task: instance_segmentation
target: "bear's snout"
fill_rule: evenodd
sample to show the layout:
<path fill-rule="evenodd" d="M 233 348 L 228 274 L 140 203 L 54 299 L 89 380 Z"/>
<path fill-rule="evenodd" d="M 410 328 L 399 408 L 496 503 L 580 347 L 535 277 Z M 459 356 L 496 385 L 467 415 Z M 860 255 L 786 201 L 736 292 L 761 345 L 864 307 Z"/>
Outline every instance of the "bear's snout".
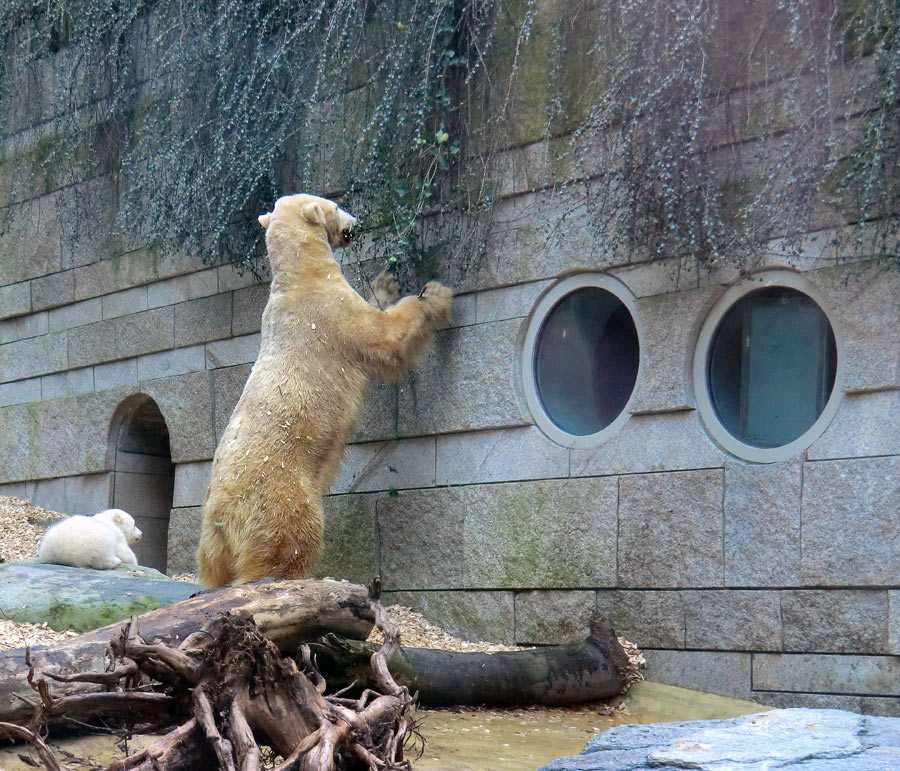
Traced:
<path fill-rule="evenodd" d="M 132 534 L 128 541 L 132 544 L 136 543 L 140 541 L 142 536 L 142 531 L 136 526 L 134 526 Z"/>

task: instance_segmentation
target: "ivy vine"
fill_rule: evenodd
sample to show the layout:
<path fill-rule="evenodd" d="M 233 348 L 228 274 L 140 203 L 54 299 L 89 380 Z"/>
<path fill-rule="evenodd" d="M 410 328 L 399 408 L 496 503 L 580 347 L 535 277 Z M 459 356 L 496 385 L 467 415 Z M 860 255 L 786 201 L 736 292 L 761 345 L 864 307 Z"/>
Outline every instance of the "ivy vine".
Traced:
<path fill-rule="evenodd" d="M 0 110 L 13 112 L 26 77 L 39 78 L 51 62 L 56 88 L 42 130 L 51 137 L 40 159 L 58 185 L 74 185 L 85 178 L 85 157 L 117 181 L 118 226 L 159 244 L 256 269 L 261 256 L 261 231 L 249 225 L 281 193 L 305 189 L 336 197 L 364 219 L 366 253 L 403 271 L 429 273 L 435 256 L 464 273 L 484 250 L 493 212 L 503 193 L 504 151 L 520 143 L 543 143 L 555 171 L 536 186 L 586 212 L 610 261 L 690 255 L 708 263 L 753 262 L 766 242 L 778 237 L 788 257 L 801 255 L 807 232 L 851 233 L 848 249 L 896 256 L 896 217 L 900 203 L 900 57 L 898 0 L 574 0 L 212 0 L 7 0 L 0 10 L 0 39 L 4 47 Z M 535 67 L 549 73 L 541 132 L 524 136 L 518 127 Z M 572 34 L 585 43 L 572 70 Z M 536 50 L 540 39 L 552 41 L 546 57 Z"/>

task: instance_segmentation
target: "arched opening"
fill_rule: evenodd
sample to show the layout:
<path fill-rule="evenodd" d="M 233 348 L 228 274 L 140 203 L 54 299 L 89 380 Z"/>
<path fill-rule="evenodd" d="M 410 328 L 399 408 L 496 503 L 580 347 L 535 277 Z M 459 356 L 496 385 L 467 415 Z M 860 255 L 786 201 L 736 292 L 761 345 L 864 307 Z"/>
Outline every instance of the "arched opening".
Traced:
<path fill-rule="evenodd" d="M 133 547 L 140 564 L 166 571 L 168 529 L 174 491 L 174 467 L 171 456 L 168 427 L 155 401 L 145 394 L 134 394 L 119 404 L 112 420 L 109 439 L 109 465 L 113 473 L 113 507 L 123 509 L 132 515 L 143 534 L 141 541 Z"/>

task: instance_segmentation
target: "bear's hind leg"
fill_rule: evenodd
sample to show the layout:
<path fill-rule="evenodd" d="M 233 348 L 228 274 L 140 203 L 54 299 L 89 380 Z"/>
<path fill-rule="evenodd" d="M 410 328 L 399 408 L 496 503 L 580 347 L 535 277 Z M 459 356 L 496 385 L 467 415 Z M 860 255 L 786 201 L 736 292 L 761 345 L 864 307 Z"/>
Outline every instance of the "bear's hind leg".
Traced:
<path fill-rule="evenodd" d="M 201 532 L 200 542 L 196 556 L 198 575 L 201 583 L 207 586 L 223 586 L 231 582 L 234 577 L 233 570 L 234 559 L 222 535 L 216 530 L 210 535 L 205 525 Z"/>

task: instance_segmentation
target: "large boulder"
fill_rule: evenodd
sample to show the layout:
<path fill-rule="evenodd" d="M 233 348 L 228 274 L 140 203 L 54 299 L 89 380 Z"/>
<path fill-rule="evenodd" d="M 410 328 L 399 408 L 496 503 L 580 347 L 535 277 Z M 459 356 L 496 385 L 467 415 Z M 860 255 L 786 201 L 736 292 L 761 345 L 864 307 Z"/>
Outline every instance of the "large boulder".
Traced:
<path fill-rule="evenodd" d="M 113 570 L 97 570 L 31 562 L 0 564 L 0 608 L 6 618 L 17 622 L 46 623 L 54 630 L 72 629 L 83 633 L 184 599 L 204 588 L 197 584 L 172 580 L 154 569 L 140 566 L 123 565 Z"/>
<path fill-rule="evenodd" d="M 900 718 L 873 717 L 840 710 L 798 709 L 776 710 L 724 720 L 617 726 L 598 735 L 589 741 L 580 755 L 557 759 L 539 771 L 646 771 L 673 768 L 707 769 L 711 771 L 782 769 L 801 771 L 886 771 L 900 767 Z"/>

